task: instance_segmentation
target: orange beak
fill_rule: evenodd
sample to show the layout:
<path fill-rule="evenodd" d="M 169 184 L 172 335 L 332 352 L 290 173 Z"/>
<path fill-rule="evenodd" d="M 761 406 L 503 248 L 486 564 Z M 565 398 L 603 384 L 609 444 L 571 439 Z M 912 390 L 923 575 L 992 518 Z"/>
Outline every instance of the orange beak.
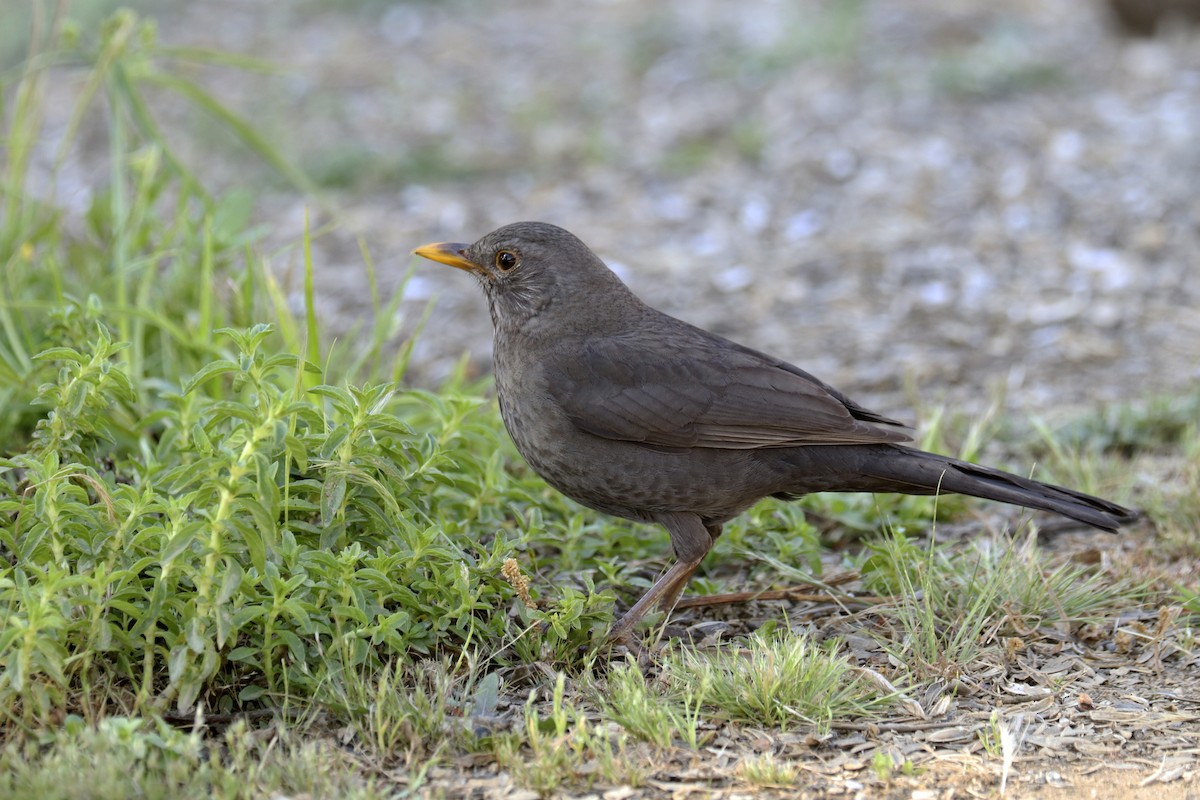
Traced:
<path fill-rule="evenodd" d="M 445 243 L 433 243 L 420 246 L 412 251 L 416 255 L 463 270 L 479 274 L 483 271 L 480 266 L 467 259 L 464 254 L 470 245 L 461 243 L 443 242 Z"/>

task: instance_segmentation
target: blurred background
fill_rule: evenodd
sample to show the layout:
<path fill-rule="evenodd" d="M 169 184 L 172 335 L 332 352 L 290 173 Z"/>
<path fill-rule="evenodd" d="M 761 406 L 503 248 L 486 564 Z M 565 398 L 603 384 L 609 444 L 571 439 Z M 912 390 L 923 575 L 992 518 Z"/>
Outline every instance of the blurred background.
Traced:
<path fill-rule="evenodd" d="M 319 187 L 319 200 L 300 191 L 201 110 L 166 91 L 150 95 L 157 123 L 189 134 L 175 140 L 187 165 L 212 189 L 249 191 L 272 263 L 287 280 L 297 281 L 304 213 L 311 215 L 319 310 L 327 329 L 348 336 L 371 309 L 361 244 L 372 254 L 384 298 L 401 291 L 404 334 L 414 333 L 430 301 L 437 301 L 413 351 L 412 381 L 435 386 L 464 351 L 479 375 L 489 369 L 490 327 L 482 297 L 467 275 L 410 258 L 412 247 L 433 240 L 471 241 L 503 223 L 532 218 L 562 224 L 592 246 L 644 299 L 674 315 L 791 360 L 880 411 L 910 419 L 915 398 L 977 411 L 999 397 L 1010 411 L 1046 412 L 1193 388 L 1200 377 L 1200 34 L 1191 2 L 1126 2 L 1124 27 L 1108 3 L 1073 0 L 901 0 L 740 0 L 517 0 L 375 1 L 170 0 L 123 4 L 156 21 L 161 42 L 251 56 L 259 62 L 191 67 L 187 77 L 238 112 Z M 65 155 L 52 192 L 69 213 L 83 213 L 108 176 L 103 124 Z M 46 140 L 34 152 L 33 167 L 49 174 L 86 73 L 63 66 L 53 72 Z M 29 9 L 7 0 L 0 56 L 9 70 L 25 55 Z M 73 2 L 74 17 L 99 22 L 117 3 Z"/>

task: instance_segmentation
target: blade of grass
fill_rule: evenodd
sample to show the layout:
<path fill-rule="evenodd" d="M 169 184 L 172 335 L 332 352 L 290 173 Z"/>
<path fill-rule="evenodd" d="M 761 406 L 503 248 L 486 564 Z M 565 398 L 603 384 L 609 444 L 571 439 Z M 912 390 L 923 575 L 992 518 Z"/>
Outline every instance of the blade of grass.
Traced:
<path fill-rule="evenodd" d="M 203 238 L 203 244 L 201 254 L 200 286 L 197 328 L 197 334 L 200 339 L 207 342 L 212 340 L 213 296 L 214 287 L 212 218 L 210 213 L 204 217 Z"/>
<path fill-rule="evenodd" d="M 316 311 L 314 283 L 314 273 L 311 244 L 311 234 L 309 224 L 309 213 L 306 207 L 304 218 L 303 239 L 305 320 L 306 327 L 305 349 L 302 355 L 306 358 L 320 358 L 319 332 Z M 312 385 L 319 379 L 315 377 L 310 377 L 305 379 Z"/>
<path fill-rule="evenodd" d="M 159 46 L 156 51 L 169 58 L 181 61 L 188 61 L 200 64 L 231 68 L 239 70 L 264 74 L 278 74 L 283 71 L 276 65 L 264 59 L 244 54 L 194 46 Z"/>
<path fill-rule="evenodd" d="M 154 120 L 141 93 L 135 90 L 125 69 L 117 69 L 115 73 L 117 85 L 121 91 L 121 95 L 126 109 L 135 123 L 140 133 L 149 140 L 158 144 L 166 160 L 180 177 L 186 189 L 200 195 L 207 203 L 211 198 L 196 175 L 182 162 L 176 157 L 160 128 Z"/>
<path fill-rule="evenodd" d="M 110 79 L 108 96 L 110 108 L 109 149 L 110 167 L 110 182 L 109 193 L 113 232 L 112 265 L 116 291 L 116 304 L 121 307 L 129 306 L 127 281 L 129 253 L 129 210 L 126 192 L 126 177 L 129 173 L 126 148 L 128 144 L 124 117 L 118 102 L 121 92 L 114 81 Z M 120 341 L 132 341 L 128 315 L 120 315 L 117 320 Z"/>
<path fill-rule="evenodd" d="M 127 51 L 128 45 L 137 27 L 137 16 L 127 9 L 122 9 L 113 15 L 106 24 L 103 48 L 97 57 L 73 109 L 64 134 L 60 142 L 55 159 L 55 175 L 65 162 L 86 114 L 96 96 L 109 81 L 112 66 Z"/>
<path fill-rule="evenodd" d="M 318 196 L 318 189 L 305 173 L 290 163 L 267 139 L 244 120 L 203 89 L 194 83 L 160 71 L 154 71 L 139 76 L 139 80 L 168 89 L 186 98 L 224 124 L 252 151 L 303 192 L 314 197 Z"/>

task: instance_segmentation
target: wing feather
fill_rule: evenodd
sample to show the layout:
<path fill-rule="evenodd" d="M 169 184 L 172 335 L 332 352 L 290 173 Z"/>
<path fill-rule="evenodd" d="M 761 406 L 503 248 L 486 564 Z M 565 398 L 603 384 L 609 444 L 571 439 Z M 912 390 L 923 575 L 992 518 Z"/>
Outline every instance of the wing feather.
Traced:
<path fill-rule="evenodd" d="M 670 337 L 647 336 L 641 333 L 596 338 L 570 349 L 573 358 L 544 365 L 553 398 L 577 427 L 598 436 L 667 448 L 694 447 L 741 449 L 811 445 L 858 444 L 909 441 L 901 423 L 867 410 L 799 368 L 688 325 L 681 330 L 674 319 Z"/>

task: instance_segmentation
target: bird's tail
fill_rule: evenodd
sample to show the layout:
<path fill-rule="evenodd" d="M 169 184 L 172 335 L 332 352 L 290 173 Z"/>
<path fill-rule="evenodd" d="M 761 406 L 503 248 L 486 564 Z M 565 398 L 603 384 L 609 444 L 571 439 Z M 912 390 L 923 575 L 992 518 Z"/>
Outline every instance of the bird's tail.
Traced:
<path fill-rule="evenodd" d="M 806 448 L 819 457 L 833 456 L 836 449 L 842 453 L 834 459 L 841 473 L 839 489 L 853 491 L 888 491 L 911 494 L 957 493 L 1057 513 L 1111 533 L 1137 517 L 1137 512 L 1094 496 L 997 470 L 899 445 L 879 445 L 871 447 Z M 827 490 L 822 487 L 813 487 L 807 491 Z"/>

